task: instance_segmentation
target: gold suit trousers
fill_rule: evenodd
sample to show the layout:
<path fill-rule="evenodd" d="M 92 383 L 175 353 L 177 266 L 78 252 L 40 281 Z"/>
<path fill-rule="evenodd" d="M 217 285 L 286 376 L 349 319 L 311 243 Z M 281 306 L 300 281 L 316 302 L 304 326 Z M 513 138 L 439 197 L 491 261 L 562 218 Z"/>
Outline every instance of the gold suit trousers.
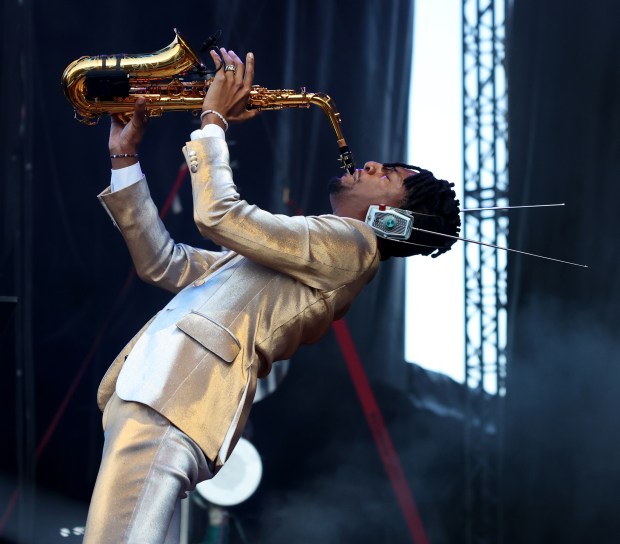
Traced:
<path fill-rule="evenodd" d="M 102 460 L 89 509 L 84 544 L 119 544 L 124 543 L 147 544 L 170 544 L 180 542 L 180 502 L 199 482 L 212 477 L 211 464 L 194 441 L 173 425 L 165 418 L 147 406 L 139 403 L 122 401 L 115 393 L 106 405 L 103 417 L 105 440 Z"/>

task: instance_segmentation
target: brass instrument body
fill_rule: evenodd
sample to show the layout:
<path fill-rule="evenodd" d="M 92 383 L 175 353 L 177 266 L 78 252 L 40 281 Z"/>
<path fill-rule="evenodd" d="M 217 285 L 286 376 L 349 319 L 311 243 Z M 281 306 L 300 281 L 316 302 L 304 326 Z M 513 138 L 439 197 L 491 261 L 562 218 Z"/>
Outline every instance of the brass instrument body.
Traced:
<path fill-rule="evenodd" d="M 199 108 L 206 93 L 205 81 L 183 81 L 182 75 L 193 71 L 204 72 L 205 68 L 198 57 L 175 29 L 176 36 L 170 45 L 156 52 L 142 55 L 131 55 L 123 54 L 82 57 L 74 61 L 65 69 L 60 83 L 65 95 L 74 108 L 76 119 L 84 124 L 91 125 L 96 124 L 101 116 L 108 114 L 131 114 L 137 97 L 144 96 L 147 101 L 147 111 L 150 116 L 161 116 L 164 110 L 174 111 Z M 94 95 L 88 84 L 98 84 L 98 91 Z M 107 96 L 105 90 L 109 90 L 111 96 Z"/>
<path fill-rule="evenodd" d="M 146 111 L 149 116 L 161 116 L 166 111 L 189 111 L 198 116 L 212 79 L 205 80 L 206 69 L 198 57 L 175 29 L 175 37 L 171 44 L 154 53 L 139 55 L 117 54 L 78 58 L 64 70 L 61 83 L 64 94 L 75 110 L 75 118 L 83 124 L 95 125 L 101 116 L 108 114 L 119 114 L 127 119 L 131 116 L 136 99 L 141 96 L 146 99 Z M 323 93 L 311 93 L 302 88 L 299 92 L 291 90 L 271 90 L 254 84 L 251 90 L 247 109 L 274 110 L 289 108 L 310 108 L 311 104 L 320 107 L 327 116 L 336 135 L 343 165 L 350 173 L 354 171 L 353 159 L 345 141 L 340 127 L 341 119 L 330 97 Z"/>

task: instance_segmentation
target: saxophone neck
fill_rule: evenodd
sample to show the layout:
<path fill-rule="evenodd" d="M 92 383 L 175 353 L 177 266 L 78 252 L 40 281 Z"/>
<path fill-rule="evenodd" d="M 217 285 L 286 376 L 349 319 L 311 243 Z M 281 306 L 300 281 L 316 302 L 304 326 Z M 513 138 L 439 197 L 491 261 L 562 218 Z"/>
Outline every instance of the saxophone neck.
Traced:
<path fill-rule="evenodd" d="M 340 160 L 342 164 L 342 168 L 351 174 L 355 172 L 355 168 L 352 154 L 344 138 L 340 127 L 341 119 L 340 115 L 336 109 L 335 104 L 327 94 L 321 93 L 307 93 L 311 95 L 309 102 L 320 107 L 328 118 L 336 135 L 340 154 Z"/>
<path fill-rule="evenodd" d="M 300 91 L 282 89 L 272 90 L 256 85 L 254 85 L 250 93 L 250 97 L 248 105 L 249 109 L 266 110 L 273 110 L 289 108 L 308 108 L 312 105 L 319 106 L 327 116 L 337 136 L 338 140 L 342 139 L 342 135 L 340 127 L 341 119 L 330 97 L 323 93 L 317 93 L 307 92 L 304 86 Z"/>
<path fill-rule="evenodd" d="M 324 93 L 309 93 L 303 86 L 300 91 L 286 90 L 271 90 L 255 85 L 251 90 L 248 105 L 248 109 L 267 110 L 274 110 L 288 108 L 309 108 L 311 104 L 320 107 L 328 118 L 337 138 L 342 165 L 348 172 L 353 173 L 354 169 L 353 157 L 343 137 L 340 126 L 341 119 L 330 96 Z"/>

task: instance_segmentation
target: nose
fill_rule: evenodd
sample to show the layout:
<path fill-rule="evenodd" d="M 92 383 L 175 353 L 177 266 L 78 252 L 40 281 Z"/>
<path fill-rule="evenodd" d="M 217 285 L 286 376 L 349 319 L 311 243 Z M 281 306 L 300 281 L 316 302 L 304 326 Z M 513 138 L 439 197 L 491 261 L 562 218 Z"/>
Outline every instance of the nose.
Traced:
<path fill-rule="evenodd" d="M 382 164 L 372 161 L 368 161 L 370 162 L 366 162 L 364 166 L 364 170 L 370 175 L 374 175 L 376 172 L 381 171 L 382 168 Z"/>

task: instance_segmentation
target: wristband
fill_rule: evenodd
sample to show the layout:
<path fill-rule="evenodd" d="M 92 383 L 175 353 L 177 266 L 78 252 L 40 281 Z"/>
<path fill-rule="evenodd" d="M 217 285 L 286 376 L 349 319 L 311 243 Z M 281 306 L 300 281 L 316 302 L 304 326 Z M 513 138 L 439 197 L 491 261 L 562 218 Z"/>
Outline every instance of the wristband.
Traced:
<path fill-rule="evenodd" d="M 209 109 L 202 112 L 200 116 L 201 121 L 202 121 L 204 116 L 208 114 L 213 114 L 217 116 L 223 123 L 225 127 L 225 132 L 228 128 L 228 123 L 226 119 L 225 119 L 223 115 L 216 111 L 212 110 Z"/>

